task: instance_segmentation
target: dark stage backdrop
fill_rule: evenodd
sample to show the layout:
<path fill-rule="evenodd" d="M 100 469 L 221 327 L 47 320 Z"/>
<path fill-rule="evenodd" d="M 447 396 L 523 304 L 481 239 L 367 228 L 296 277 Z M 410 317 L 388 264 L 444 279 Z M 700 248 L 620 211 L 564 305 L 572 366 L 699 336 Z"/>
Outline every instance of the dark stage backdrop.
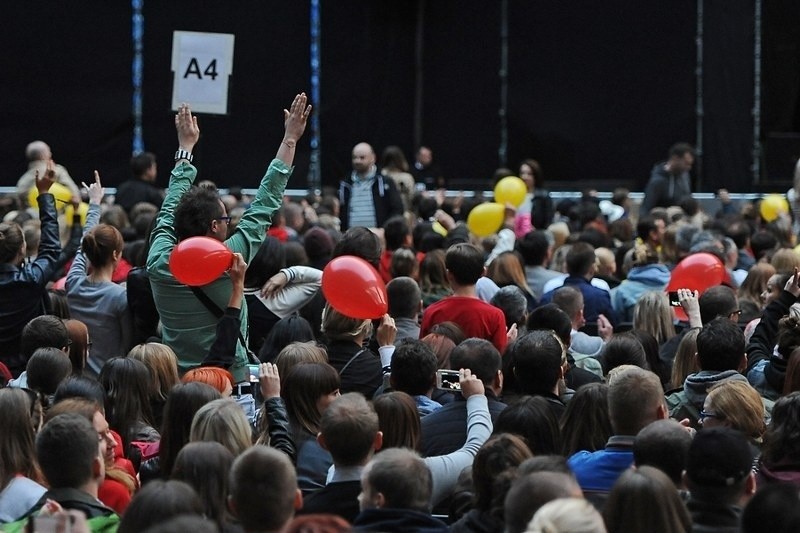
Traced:
<path fill-rule="evenodd" d="M 509 0 L 508 129 L 508 163 L 514 168 L 523 157 L 534 157 L 542 161 L 549 189 L 565 189 L 594 183 L 606 189 L 622 183 L 641 190 L 654 163 L 663 159 L 670 144 L 677 141 L 695 142 L 695 1 L 633 3 L 622 1 L 567 3 Z M 500 2 L 437 0 L 398 1 L 322 0 L 321 23 L 322 74 L 320 115 L 323 184 L 332 185 L 349 172 L 349 153 L 355 142 L 370 141 L 378 152 L 388 144 L 399 144 L 411 158 L 416 127 L 455 186 L 484 187 L 500 159 Z M 25 169 L 24 144 L 39 137 L 52 145 L 56 159 L 81 180 L 97 167 L 111 186 L 127 178 L 132 139 L 131 10 L 129 2 L 89 0 L 75 4 L 33 0 L 8 6 L 0 42 L 5 52 L 1 57 L 0 183 L 11 186 Z M 236 37 L 228 116 L 200 115 L 202 138 L 196 153 L 200 176 L 227 185 L 256 186 L 282 136 L 282 111 L 297 90 L 309 90 L 309 2 L 174 0 L 168 3 L 145 0 L 144 147 L 158 154 L 163 185 L 177 144 L 172 124 L 170 56 L 173 30 L 232 32 Z M 734 191 L 751 191 L 753 0 L 706 3 L 705 83 L 706 110 L 703 188 L 710 191 L 724 185 Z M 782 106 L 791 101 L 790 115 L 796 118 L 798 83 L 765 89 L 763 132 L 797 130 L 797 119 L 787 121 Z M 415 47 L 420 19 L 423 41 L 421 123 L 415 124 Z M 765 3 L 765 36 L 785 22 L 786 0 Z M 310 148 L 306 138 L 297 152 L 297 168 L 289 186 L 305 188 Z M 775 57 L 796 69 L 796 56 L 772 52 L 771 46 L 785 48 L 787 38 L 765 38 L 765 62 Z M 765 82 L 780 78 L 783 68 L 765 65 Z"/>

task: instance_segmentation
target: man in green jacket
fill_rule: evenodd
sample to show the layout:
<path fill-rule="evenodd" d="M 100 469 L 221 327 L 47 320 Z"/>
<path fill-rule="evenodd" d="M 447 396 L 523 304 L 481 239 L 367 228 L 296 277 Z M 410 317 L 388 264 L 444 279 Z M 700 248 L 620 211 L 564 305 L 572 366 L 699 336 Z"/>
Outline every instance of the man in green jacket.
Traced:
<path fill-rule="evenodd" d="M 198 366 L 207 354 L 216 334 L 217 317 L 200 301 L 191 288 L 176 281 L 169 268 L 169 257 L 173 249 L 180 241 L 191 237 L 206 236 L 222 241 L 232 252 L 241 254 L 246 262 L 250 262 L 260 247 L 274 212 L 280 207 L 286 183 L 291 174 L 296 144 L 303 134 L 311 108 L 307 103 L 307 96 L 303 93 L 296 96 L 289 110 L 284 109 L 285 123 L 285 134 L 276 155 L 260 184 L 256 197 L 231 236 L 227 237 L 230 218 L 216 191 L 200 187 L 191 188 L 198 172 L 192 164 L 192 150 L 200 137 L 198 123 L 187 104 L 181 105 L 175 119 L 179 145 L 166 196 L 151 235 L 151 245 L 147 260 L 147 269 L 156 305 L 162 321 L 163 342 L 174 350 L 178 357 L 181 372 Z M 230 297 L 231 284 L 226 273 L 200 289 L 223 311 Z M 240 341 L 236 349 L 236 359 L 230 370 L 237 383 L 248 383 L 247 356 L 245 348 Z M 247 339 L 247 307 L 241 306 L 241 326 L 242 338 Z"/>

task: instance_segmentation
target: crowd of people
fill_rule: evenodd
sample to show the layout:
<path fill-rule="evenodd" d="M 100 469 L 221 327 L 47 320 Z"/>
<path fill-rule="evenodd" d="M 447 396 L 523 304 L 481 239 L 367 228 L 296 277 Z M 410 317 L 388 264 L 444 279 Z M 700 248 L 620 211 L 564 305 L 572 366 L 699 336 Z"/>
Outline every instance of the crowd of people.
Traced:
<path fill-rule="evenodd" d="M 688 193 L 691 147 L 679 143 L 653 172 L 644 209 L 637 211 L 623 189 L 603 204 L 590 190 L 579 200 L 554 204 L 544 187 L 539 162 L 527 158 L 517 171 L 528 191 L 521 206 L 506 205 L 504 223 L 493 236 L 479 238 L 469 232 L 468 214 L 483 198 L 447 197 L 437 188 L 446 183 L 428 148 L 422 146 L 412 167 L 398 147 L 386 147 L 379 161 L 371 145 L 361 142 L 352 149 L 352 173 L 335 189 L 293 200 L 283 194 L 311 108 L 301 93 L 284 112 L 284 137 L 253 198 L 198 180 L 193 154 L 201 129 L 187 104 L 175 116 L 178 148 L 166 191 L 159 190 L 153 154 L 133 157 L 133 177 L 110 199 L 97 172 L 80 190 L 41 140 L 28 145 L 29 171 L 19 182 L 19 205 L 0 222 L 0 525 L 4 531 L 246 531 L 327 532 L 340 531 L 571 532 L 796 531 L 800 526 L 800 315 L 800 263 L 788 214 L 767 222 L 753 205 L 734 205 L 724 194 L 718 213 L 704 213 Z M 321 290 L 324 266 L 341 255 L 363 258 L 386 284 L 387 312 L 381 317 L 354 318 L 330 304 Z M 230 269 L 207 285 L 190 288 L 174 278 L 169 257 L 179 243 L 197 236 L 221 241 L 233 253 Z M 711 255 L 725 273 L 723 283 L 667 291 L 679 263 L 698 253 Z M 56 183 L 69 195 L 69 214 L 50 188 Z M 498 179 L 515 172 L 499 168 Z"/>

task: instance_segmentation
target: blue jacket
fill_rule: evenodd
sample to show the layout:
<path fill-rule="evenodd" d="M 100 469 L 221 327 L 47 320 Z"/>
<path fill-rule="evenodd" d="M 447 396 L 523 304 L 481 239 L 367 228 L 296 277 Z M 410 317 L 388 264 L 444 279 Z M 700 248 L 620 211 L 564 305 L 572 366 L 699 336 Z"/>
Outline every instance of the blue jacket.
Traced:
<path fill-rule="evenodd" d="M 587 323 L 596 323 L 599 314 L 603 314 L 615 327 L 617 323 L 617 316 L 612 306 L 609 292 L 594 286 L 587 280 L 583 277 L 577 276 L 568 276 L 564 281 L 564 286 L 568 285 L 580 290 L 584 299 L 584 317 Z M 551 302 L 556 289 L 545 294 L 542 298 L 540 303 L 543 305 Z"/>
<path fill-rule="evenodd" d="M 633 464 L 633 436 L 612 436 L 607 443 L 605 449 L 593 452 L 581 451 L 571 456 L 568 460 L 568 465 L 575 475 L 579 484 L 584 491 L 601 492 L 609 492 L 619 476 Z"/>
<path fill-rule="evenodd" d="M 671 274 L 668 268 L 662 264 L 648 264 L 632 268 L 626 280 L 622 282 L 619 286 L 612 290 L 612 304 L 618 318 L 623 322 L 632 322 L 634 308 L 637 302 L 645 292 L 654 291 L 663 291 L 669 283 Z"/>

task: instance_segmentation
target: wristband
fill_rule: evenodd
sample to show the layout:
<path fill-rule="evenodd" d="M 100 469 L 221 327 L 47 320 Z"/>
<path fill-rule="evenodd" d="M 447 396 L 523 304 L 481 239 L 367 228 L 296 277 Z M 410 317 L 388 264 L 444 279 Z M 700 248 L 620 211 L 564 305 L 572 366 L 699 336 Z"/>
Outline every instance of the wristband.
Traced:
<path fill-rule="evenodd" d="M 180 149 L 176 151 L 175 156 L 175 162 L 177 163 L 179 160 L 184 159 L 188 160 L 190 164 L 191 163 L 193 162 L 193 155 L 188 151 L 181 149 Z"/>

